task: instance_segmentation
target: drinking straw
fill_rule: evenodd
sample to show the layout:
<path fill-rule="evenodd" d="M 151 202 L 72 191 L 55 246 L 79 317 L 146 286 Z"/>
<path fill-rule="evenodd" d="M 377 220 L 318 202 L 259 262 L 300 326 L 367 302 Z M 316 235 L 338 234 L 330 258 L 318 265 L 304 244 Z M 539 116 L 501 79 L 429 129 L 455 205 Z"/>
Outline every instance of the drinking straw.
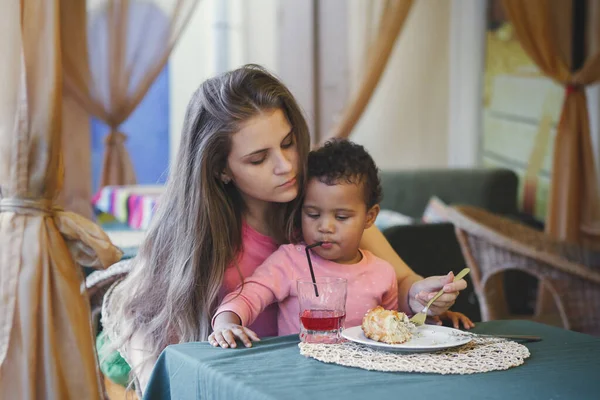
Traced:
<path fill-rule="evenodd" d="M 306 246 L 305 250 L 312 280 L 314 287 L 316 297 L 319 297 L 318 289 L 317 288 L 316 281 L 312 264 L 309 250 L 312 248 L 320 246 L 324 243 L 322 242 L 317 242 L 310 245 Z"/>

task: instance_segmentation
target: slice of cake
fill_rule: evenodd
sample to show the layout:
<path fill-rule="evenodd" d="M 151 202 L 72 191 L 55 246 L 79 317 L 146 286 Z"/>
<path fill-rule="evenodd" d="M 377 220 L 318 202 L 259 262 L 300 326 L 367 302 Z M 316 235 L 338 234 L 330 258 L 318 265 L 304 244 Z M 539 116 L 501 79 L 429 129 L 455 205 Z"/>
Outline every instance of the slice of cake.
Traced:
<path fill-rule="evenodd" d="M 390 344 L 399 344 L 404 343 L 412 337 L 411 330 L 415 327 L 409 320 L 406 314 L 393 310 L 385 310 L 383 307 L 380 306 L 368 311 L 363 318 L 362 329 L 366 337 L 373 340 Z"/>

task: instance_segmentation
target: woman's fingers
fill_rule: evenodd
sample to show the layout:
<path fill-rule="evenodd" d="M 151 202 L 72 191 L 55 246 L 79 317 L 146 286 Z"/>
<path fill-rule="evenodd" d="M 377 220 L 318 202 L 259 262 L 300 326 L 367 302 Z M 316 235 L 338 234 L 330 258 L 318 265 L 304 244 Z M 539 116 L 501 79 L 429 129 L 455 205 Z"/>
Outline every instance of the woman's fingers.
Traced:
<path fill-rule="evenodd" d="M 438 307 L 445 307 L 454 304 L 459 294 L 459 292 L 452 292 L 448 293 L 445 293 L 440 296 L 432 305 L 434 305 Z"/>
<path fill-rule="evenodd" d="M 467 283 L 463 278 L 453 283 L 454 275 L 451 271 L 450 273 L 444 276 L 434 276 L 423 279 L 414 283 L 409 290 L 409 304 L 412 311 L 416 313 L 421 311 L 424 307 L 436 294 L 440 290 L 444 290 L 445 293 L 430 307 L 430 314 L 439 314 L 445 311 L 453 305 L 459 292 L 467 287 Z"/>
<path fill-rule="evenodd" d="M 442 320 L 438 317 L 440 316 L 428 316 L 426 320 L 426 323 L 432 325 L 442 325 Z"/>
<path fill-rule="evenodd" d="M 458 280 L 459 281 L 448 283 L 442 287 L 443 288 L 445 292 L 457 292 L 466 289 L 467 285 L 467 284 L 466 280 L 462 279 Z"/>
<path fill-rule="evenodd" d="M 451 292 L 447 293 L 443 293 L 440 297 L 438 297 L 433 304 L 437 305 L 443 303 L 450 302 L 456 299 L 459 292 Z M 437 295 L 437 292 L 430 292 L 432 293 L 424 292 L 420 292 L 416 297 L 425 305 Z"/>
<path fill-rule="evenodd" d="M 442 313 L 450 308 L 454 303 L 458 295 L 458 291 L 453 293 L 445 293 L 438 298 L 429 308 L 429 315 L 437 315 Z M 435 293 L 421 293 L 417 296 L 417 300 L 425 307 L 430 300 L 435 296 Z"/>

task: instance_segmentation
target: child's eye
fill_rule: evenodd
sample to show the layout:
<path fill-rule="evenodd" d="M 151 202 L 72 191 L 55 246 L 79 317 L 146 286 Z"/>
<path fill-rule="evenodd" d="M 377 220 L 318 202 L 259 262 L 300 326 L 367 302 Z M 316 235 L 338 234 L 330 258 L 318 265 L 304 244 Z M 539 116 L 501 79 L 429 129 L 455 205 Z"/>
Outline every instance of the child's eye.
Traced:
<path fill-rule="evenodd" d="M 346 216 L 338 215 L 340 216 L 336 216 L 336 219 L 339 220 L 343 221 L 348 219 L 350 217 Z"/>
<path fill-rule="evenodd" d="M 306 213 L 307 216 L 312 219 L 316 219 L 319 218 L 319 214 L 310 213 Z"/>

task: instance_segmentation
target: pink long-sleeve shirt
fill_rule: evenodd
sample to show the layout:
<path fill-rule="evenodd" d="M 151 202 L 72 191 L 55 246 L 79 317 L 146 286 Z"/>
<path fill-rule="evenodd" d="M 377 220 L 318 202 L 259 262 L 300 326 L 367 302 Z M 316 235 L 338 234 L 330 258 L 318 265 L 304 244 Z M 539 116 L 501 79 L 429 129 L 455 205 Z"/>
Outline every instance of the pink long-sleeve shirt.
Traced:
<path fill-rule="evenodd" d="M 244 221 L 242 228 L 242 250 L 233 263 L 226 269 L 223 282 L 218 299 L 222 301 L 225 296 L 233 291 L 241 284 L 242 280 L 251 276 L 258 266 L 259 266 L 271 255 L 277 250 L 277 243 L 269 236 L 263 235 L 252 228 Z M 278 331 L 277 328 L 277 307 L 275 304 L 265 308 L 261 314 L 256 318 L 250 328 L 261 336 L 276 336 Z"/>
<path fill-rule="evenodd" d="M 259 314 L 275 302 L 278 306 L 278 335 L 298 334 L 300 330 L 299 307 L 296 284 L 297 279 L 311 279 L 305 252 L 305 245 L 282 245 L 248 278 L 244 279 L 244 285 L 226 296 L 214 316 L 229 310 L 239 316 L 243 326 L 251 326 Z M 316 277 L 335 277 L 347 279 L 346 327 L 361 325 L 364 314 L 370 309 L 380 305 L 387 309 L 398 309 L 398 293 L 396 275 L 392 265 L 367 251 L 361 250 L 363 257 L 361 261 L 353 265 L 340 264 L 323 259 L 314 253 L 310 254 Z"/>

